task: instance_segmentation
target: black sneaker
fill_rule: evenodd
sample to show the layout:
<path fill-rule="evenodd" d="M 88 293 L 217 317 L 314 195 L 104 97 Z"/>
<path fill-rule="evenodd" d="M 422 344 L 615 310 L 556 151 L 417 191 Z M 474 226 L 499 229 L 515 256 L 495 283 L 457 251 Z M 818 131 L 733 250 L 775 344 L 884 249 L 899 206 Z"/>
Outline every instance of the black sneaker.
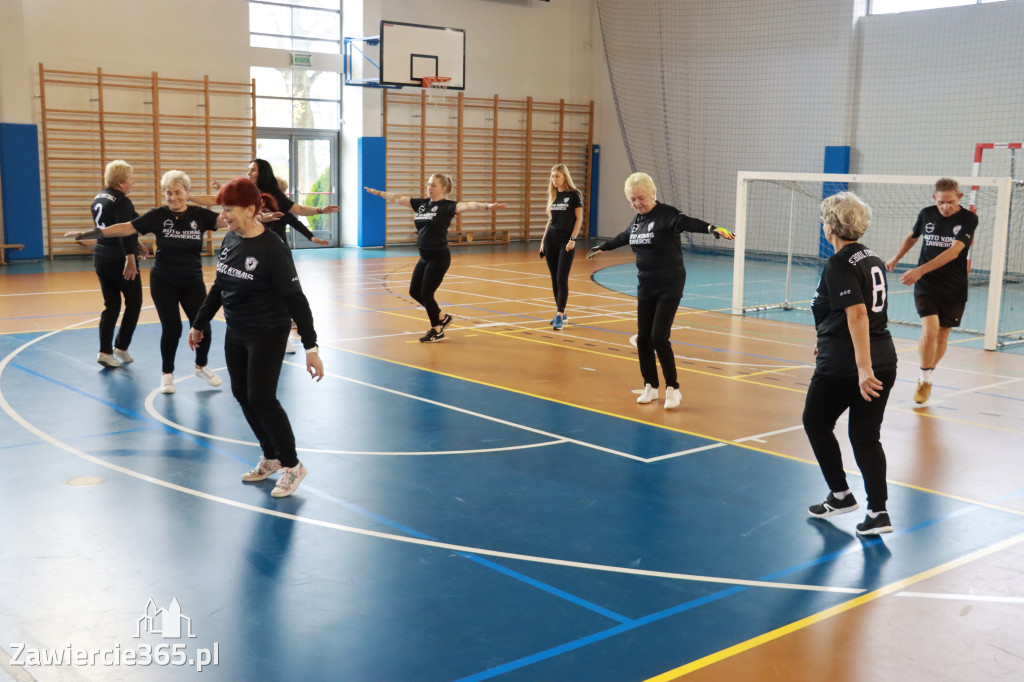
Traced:
<path fill-rule="evenodd" d="M 811 515 L 817 517 L 824 517 L 851 512 L 859 508 L 859 506 L 852 494 L 849 494 L 841 500 L 837 499 L 831 491 L 826 499 L 819 504 L 811 505 L 808 510 Z"/>
<path fill-rule="evenodd" d="M 887 512 L 880 512 L 877 516 L 873 518 L 869 515 L 866 516 L 864 521 L 856 526 L 856 532 L 860 535 L 876 535 L 893 532 L 893 528 L 889 516 Z"/>
<path fill-rule="evenodd" d="M 442 341 L 445 338 L 444 331 L 438 332 L 431 327 L 426 334 L 418 340 L 422 343 L 429 343 Z"/>
<path fill-rule="evenodd" d="M 440 322 L 441 332 L 443 334 L 447 327 L 452 323 L 453 319 L 450 314 L 446 314 Z"/>

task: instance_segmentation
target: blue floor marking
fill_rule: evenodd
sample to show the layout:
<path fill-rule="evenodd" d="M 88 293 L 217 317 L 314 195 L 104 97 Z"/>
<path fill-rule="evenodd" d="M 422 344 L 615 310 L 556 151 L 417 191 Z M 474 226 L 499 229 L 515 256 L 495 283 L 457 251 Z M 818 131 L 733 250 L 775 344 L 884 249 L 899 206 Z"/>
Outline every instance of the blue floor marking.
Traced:
<path fill-rule="evenodd" d="M 735 586 L 684 603 L 674 607 L 634 620 L 629 623 L 614 627 L 504 664 L 458 680 L 456 682 L 476 682 L 487 679 L 546 660 L 565 653 L 637 628 L 750 589 L 745 586 Z"/>
<path fill-rule="evenodd" d="M 16 363 L 10 365 L 25 372 L 112 408 L 121 414 L 157 425 L 166 432 L 172 433 L 209 450 L 228 457 L 234 461 L 249 465 L 250 461 L 241 458 L 207 441 L 157 421 L 148 415 L 142 415 L 122 407 L 24 367 Z M 486 559 L 462 552 L 455 553 L 483 566 L 599 614 L 621 623 L 631 622 L 627 618 L 610 610 Z M 342 506 L 374 520 L 418 538 L 436 542 L 441 542 L 437 539 L 376 514 L 309 486 L 304 486 L 307 490 L 326 500 Z M 85 438 L 131 432 L 146 429 L 134 429 L 107 434 L 99 434 Z"/>

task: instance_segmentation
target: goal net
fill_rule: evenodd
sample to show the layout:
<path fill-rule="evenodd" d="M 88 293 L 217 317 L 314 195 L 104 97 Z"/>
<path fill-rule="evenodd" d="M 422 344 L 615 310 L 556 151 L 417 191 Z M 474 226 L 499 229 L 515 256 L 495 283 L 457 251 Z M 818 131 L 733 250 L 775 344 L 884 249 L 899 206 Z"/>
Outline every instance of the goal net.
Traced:
<path fill-rule="evenodd" d="M 823 198 L 841 191 L 853 191 L 872 208 L 872 222 L 861 241 L 886 261 L 894 256 L 913 227 L 921 209 L 933 203 L 932 194 L 937 177 L 740 172 L 737 179 L 732 313 L 787 318 L 787 310 L 794 320 L 805 322 L 824 259 L 834 253 L 821 231 L 820 204 Z M 1021 185 L 1008 178 L 956 177 L 966 195 L 961 203 L 966 208 L 967 192 L 976 185 L 975 208 L 980 220 L 970 252 L 969 299 L 961 330 L 984 335 L 986 349 L 1024 341 L 1024 232 L 1021 226 L 1024 201 Z M 889 276 L 889 324 L 920 325 L 913 298 L 913 287 L 899 283 L 899 274 L 917 265 L 922 240 L 918 241 Z"/>

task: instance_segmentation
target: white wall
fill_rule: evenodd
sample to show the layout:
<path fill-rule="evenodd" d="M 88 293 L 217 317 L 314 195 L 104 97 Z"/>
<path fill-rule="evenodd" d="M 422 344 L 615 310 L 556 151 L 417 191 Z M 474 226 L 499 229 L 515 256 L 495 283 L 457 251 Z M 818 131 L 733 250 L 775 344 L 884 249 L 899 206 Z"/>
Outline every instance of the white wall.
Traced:
<path fill-rule="evenodd" d="M 288 55 L 284 52 L 248 47 L 248 8 L 246 0 L 0 0 L 4 21 L 0 22 L 0 121 L 37 123 L 38 63 L 43 62 L 46 68 L 142 75 L 155 71 L 165 76 L 247 81 L 250 66 L 287 67 Z M 376 35 L 381 19 L 461 28 L 467 31 L 466 95 L 480 97 L 526 98 L 584 103 L 595 100 L 595 143 L 601 145 L 603 160 L 600 216 L 603 224 L 616 209 L 622 215 L 621 182 L 628 170 L 621 166 L 625 158 L 610 93 L 594 0 L 343 0 L 345 36 Z M 381 134 L 380 89 L 346 88 L 343 115 L 343 244 L 356 243 L 355 204 L 355 139 Z M 314 68 L 341 71 L 340 55 L 314 55 Z M 627 218 L 611 218 L 616 231 Z"/>

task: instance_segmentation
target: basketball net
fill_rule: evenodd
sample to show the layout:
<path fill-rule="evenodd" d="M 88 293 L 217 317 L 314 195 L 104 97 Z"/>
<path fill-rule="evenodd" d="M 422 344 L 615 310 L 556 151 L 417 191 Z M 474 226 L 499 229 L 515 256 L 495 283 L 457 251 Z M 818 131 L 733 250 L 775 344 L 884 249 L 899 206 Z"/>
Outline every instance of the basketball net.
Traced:
<path fill-rule="evenodd" d="M 446 98 L 447 89 L 452 77 L 438 76 L 434 77 L 425 77 L 421 78 L 422 86 L 426 89 L 428 102 L 436 105 L 444 102 Z"/>

